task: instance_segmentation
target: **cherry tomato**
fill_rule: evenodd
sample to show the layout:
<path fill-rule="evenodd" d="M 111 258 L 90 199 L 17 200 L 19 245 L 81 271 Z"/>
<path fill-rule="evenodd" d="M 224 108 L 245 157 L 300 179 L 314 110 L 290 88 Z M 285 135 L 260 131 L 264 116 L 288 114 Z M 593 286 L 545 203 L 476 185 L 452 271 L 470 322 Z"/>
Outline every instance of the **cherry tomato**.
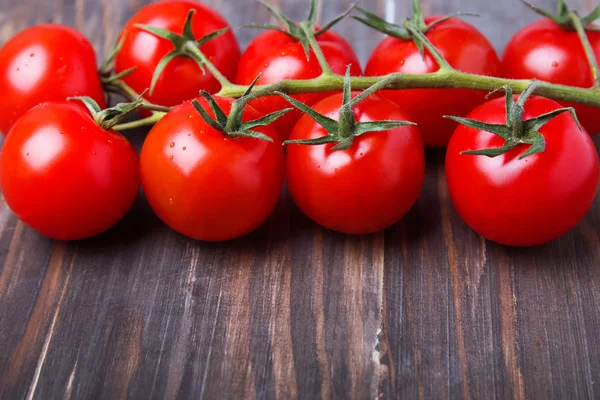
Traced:
<path fill-rule="evenodd" d="M 253 129 L 275 139 L 273 142 L 248 137 L 231 139 L 209 126 L 188 100 L 168 113 L 150 132 L 143 146 L 141 156 L 141 172 L 143 188 L 150 204 L 160 219 L 176 231 L 191 238 L 207 241 L 223 241 L 243 236 L 260 226 L 272 213 L 280 196 L 284 175 L 284 160 L 282 146 L 273 128 L 268 126 Z M 247 105 L 243 115 L 243 121 L 257 119 L 261 114 Z M 216 102 L 228 114 L 234 99 L 216 97 Z M 203 98 L 197 99 L 210 115 L 214 115 Z"/>
<path fill-rule="evenodd" d="M 96 235 L 112 227 L 127 213 L 136 198 L 140 185 L 138 156 L 132 145 L 120 134 L 112 130 L 106 131 L 100 128 L 83 108 L 76 103 L 47 103 L 34 107 L 15 123 L 4 143 L 0 159 L 0 182 L 5 200 L 14 213 L 26 224 L 45 235 L 58 240 L 78 240 Z"/>
<path fill-rule="evenodd" d="M 517 79 L 527 79 L 534 78 L 554 83 L 580 87 L 591 87 L 593 83 L 592 73 L 581 42 L 576 32 L 565 30 L 553 21 L 549 19 L 542 19 L 530 24 L 513 36 L 505 48 L 502 60 L 507 77 Z M 600 118 L 598 118 L 598 109 L 594 107 L 563 102 L 563 105 L 575 108 L 580 122 L 590 134 L 600 133 Z M 588 37 L 597 58 L 600 58 L 600 32 L 588 31 Z"/>
<path fill-rule="evenodd" d="M 121 34 L 125 39 L 115 59 L 115 69 L 117 73 L 135 67 L 134 72 L 124 78 L 125 82 L 139 93 L 150 88 L 154 72 L 162 58 L 175 48 L 170 41 L 142 30 L 134 25 L 140 24 L 153 26 L 181 34 L 190 9 L 196 10 L 192 22 L 194 37 L 199 39 L 215 31 L 228 27 L 227 21 L 219 14 L 207 6 L 190 0 L 167 0 L 146 5 L 128 21 Z M 204 75 L 195 60 L 187 56 L 179 56 L 169 62 L 161 74 L 151 95 L 145 96 L 148 100 L 160 105 L 173 106 L 197 96 L 201 89 L 212 93 L 220 90 L 220 84 L 208 70 Z M 203 44 L 201 50 L 227 79 L 234 80 L 240 55 L 239 45 L 232 30 Z"/>
<path fill-rule="evenodd" d="M 600 174 L 598 157 L 593 144 L 587 133 L 580 131 L 571 115 L 564 112 L 539 129 L 546 141 L 546 151 L 519 159 L 529 146 L 521 144 L 503 155 L 494 158 L 460 154 L 465 151 L 500 147 L 505 143 L 503 139 L 491 133 L 462 126 L 458 127 L 451 140 L 447 150 L 446 171 L 450 196 L 458 213 L 471 228 L 489 240 L 508 246 L 531 246 L 543 244 L 553 240 L 568 232 L 583 218 L 593 203 L 597 191 Z M 505 99 L 497 99 L 482 105 L 471 113 L 468 118 L 494 124 L 505 124 Z M 524 120 L 531 119 L 561 107 L 557 102 L 539 97 L 531 97 L 525 104 Z"/>
<path fill-rule="evenodd" d="M 456 89 L 411 89 L 399 91 L 381 91 L 380 95 L 393 101 L 406 111 L 418 125 L 425 147 L 446 147 L 455 127 L 452 121 L 444 119 L 443 115 L 464 116 L 485 101 L 485 92 Z M 427 37 L 452 67 L 463 72 L 493 76 L 501 76 L 501 65 L 497 55 L 490 42 L 472 25 L 457 18 L 451 18 L 433 27 L 426 33 Z M 367 64 L 365 72 L 367 76 L 380 76 L 392 73 L 420 74 L 436 72 L 440 67 L 425 49 L 425 61 L 420 54 L 417 47 L 413 41 L 406 41 L 391 37 L 387 37 L 376 47 Z M 429 24 L 443 17 L 433 16 L 425 19 L 425 23 Z"/>
<path fill-rule="evenodd" d="M 286 164 L 286 180 L 291 195 L 298 206 L 309 218 L 326 228 L 349 234 L 367 234 L 382 230 L 399 221 L 416 202 L 423 185 L 425 166 L 423 145 L 417 127 L 405 126 L 387 131 L 366 133 L 355 138 L 350 148 L 346 150 L 331 150 L 336 144 L 310 145 L 290 144 L 287 149 Z M 354 111 L 356 122 L 365 122 L 381 120 L 408 120 L 408 115 L 396 105 L 387 100 L 373 96 L 355 106 Z M 328 132 L 305 114 L 292 131 L 291 140 L 305 140 L 325 136 Z M 336 94 L 317 103 L 313 108 L 320 113 L 337 120 L 342 102 L 342 94 Z"/>
<path fill-rule="evenodd" d="M 261 34 L 251 42 L 240 60 L 236 83 L 242 85 L 249 85 L 259 74 L 263 74 L 257 84 L 273 84 L 285 79 L 309 79 L 317 77 L 323 72 L 312 50 L 308 61 L 303 47 L 298 41 L 281 32 L 270 30 Z M 317 40 L 331 68 L 335 73 L 343 75 L 346 71 L 348 65 L 351 65 L 351 75 L 357 76 L 361 74 L 360 64 L 354 51 L 350 45 L 343 37 L 332 31 L 327 31 L 317 36 Z M 271 113 L 289 107 L 288 103 L 282 98 L 278 96 L 267 96 L 251 102 L 253 107 L 263 114 Z M 294 109 L 273 123 L 282 141 L 288 137 L 294 125 L 303 114 L 299 111 Z M 322 93 L 310 93 L 292 96 L 296 99 L 310 106 L 333 93 L 328 92 Z"/>
<path fill-rule="evenodd" d="M 21 32 L 5 43 L 0 50 L 0 131 L 6 135 L 11 127 L 26 111 L 43 102 L 54 101 L 66 101 L 67 97 L 78 96 L 87 96 L 93 98 L 103 109 L 105 105 L 104 94 L 97 74 L 96 57 L 92 45 L 81 33 L 69 27 L 55 24 L 35 25 Z"/>

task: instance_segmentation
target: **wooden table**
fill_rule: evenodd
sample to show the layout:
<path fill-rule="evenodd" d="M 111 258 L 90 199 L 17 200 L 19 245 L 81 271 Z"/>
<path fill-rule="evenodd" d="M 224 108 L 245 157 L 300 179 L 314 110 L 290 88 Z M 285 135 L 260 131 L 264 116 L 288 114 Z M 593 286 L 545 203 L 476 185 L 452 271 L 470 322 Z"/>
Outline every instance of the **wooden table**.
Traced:
<path fill-rule="evenodd" d="M 378 398 L 530 398 L 547 399 L 600 398 L 600 199 L 578 227 L 561 239 L 539 248 L 521 250 L 496 246 L 477 236 L 459 219 L 449 200 L 443 169 L 444 153 L 434 151 L 427 154 L 427 178 L 421 198 L 405 220 L 383 233 L 362 237 L 351 237 L 325 231 L 304 217 L 285 193 L 275 213 L 261 229 L 241 240 L 218 244 L 197 243 L 172 232 L 154 216 L 142 195 L 129 215 L 113 230 L 96 238 L 77 243 L 52 242 L 18 222 L 3 202 L 0 211 L 0 398 L 140 398 Z M 123 24 L 145 1 L 96 0 L 0 0 L 0 42 L 31 24 L 52 21 L 74 25 L 92 39 L 100 56 L 109 50 Z M 472 11 L 483 15 L 474 21 L 500 50 L 513 32 L 536 17 L 517 2 L 436 0 L 423 3 L 426 12 Z M 252 0 L 208 0 L 236 26 L 270 19 Z M 349 20 L 338 27 L 355 46 L 363 62 L 381 36 Z M 400 21 L 410 9 L 409 1 L 364 0 L 363 6 Z M 328 19 L 346 8 L 351 0 L 323 1 L 320 17 Z M 295 18 L 303 16 L 307 8 L 303 1 L 274 1 Z M 239 29 L 238 36 L 244 46 L 256 32 Z M 595 6 L 592 0 L 570 1 L 585 11 Z M 139 149 L 145 132 L 140 131 L 129 134 Z M 538 5 L 553 8 L 552 0 L 537 0 Z"/>

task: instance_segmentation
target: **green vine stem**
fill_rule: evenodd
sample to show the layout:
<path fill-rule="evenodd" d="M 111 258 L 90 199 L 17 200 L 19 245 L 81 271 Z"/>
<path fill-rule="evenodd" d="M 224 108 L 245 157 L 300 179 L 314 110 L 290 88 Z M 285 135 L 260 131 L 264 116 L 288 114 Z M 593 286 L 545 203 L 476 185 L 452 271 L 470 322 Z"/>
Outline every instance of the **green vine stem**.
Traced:
<path fill-rule="evenodd" d="M 514 93 L 521 93 L 531 84 L 533 80 L 517 80 L 469 74 L 454 70 L 442 69 L 434 73 L 424 74 L 403 74 L 399 73 L 388 76 L 374 77 L 353 77 L 350 82 L 354 90 L 364 90 L 385 79 L 389 79 L 385 89 L 442 88 L 468 89 L 486 91 L 493 91 L 505 86 L 510 87 Z M 262 95 L 268 95 L 278 91 L 288 94 L 297 94 L 313 92 L 339 91 L 343 90 L 344 77 L 339 75 L 323 75 L 317 78 L 306 80 L 286 80 L 270 85 L 262 85 L 255 87 L 254 91 L 260 91 Z M 549 83 L 540 81 L 535 94 L 559 101 L 566 101 L 600 107 L 600 88 L 589 89 Z M 217 95 L 226 97 L 239 98 L 248 90 L 248 86 L 230 85 L 224 85 Z"/>
<path fill-rule="evenodd" d="M 600 108 L 600 87 L 597 83 L 593 88 L 574 87 L 535 80 L 518 80 L 464 73 L 452 68 L 444 58 L 415 24 L 409 23 L 404 27 L 420 45 L 427 49 L 441 68 L 436 72 L 425 74 L 410 74 L 396 73 L 385 76 L 369 77 L 353 77 L 345 84 L 350 84 L 354 90 L 365 90 L 377 85 L 380 89 L 393 90 L 428 88 L 466 89 L 492 92 L 502 88 L 508 88 L 514 93 L 522 93 L 535 82 L 536 95 L 556 100 L 588 105 Z M 316 39 L 314 28 L 310 20 L 301 22 L 299 28 L 302 32 L 306 41 L 318 59 L 323 71 L 319 77 L 305 80 L 285 80 L 269 85 L 239 85 L 229 82 L 200 51 L 197 55 L 223 86 L 216 96 L 238 98 L 245 96 L 244 104 L 258 97 L 272 95 L 278 92 L 291 95 L 314 92 L 342 91 L 344 87 L 344 76 L 333 73 L 324 56 Z M 153 105 L 146 102 L 143 107 L 153 111 L 153 115 L 147 118 L 129 123 L 118 125 L 115 129 L 129 129 L 154 124 L 171 108 Z M 137 94 L 121 80 L 110 81 L 107 89 L 112 89 L 132 99 L 137 98 Z M 572 23 L 576 30 L 582 30 L 585 35 L 586 18 L 580 18 L 575 12 L 571 12 Z M 598 82 L 598 68 L 595 56 L 591 61 L 595 81 Z M 195 52 L 193 47 L 188 51 Z M 311 6 L 316 2 L 311 0 Z"/>

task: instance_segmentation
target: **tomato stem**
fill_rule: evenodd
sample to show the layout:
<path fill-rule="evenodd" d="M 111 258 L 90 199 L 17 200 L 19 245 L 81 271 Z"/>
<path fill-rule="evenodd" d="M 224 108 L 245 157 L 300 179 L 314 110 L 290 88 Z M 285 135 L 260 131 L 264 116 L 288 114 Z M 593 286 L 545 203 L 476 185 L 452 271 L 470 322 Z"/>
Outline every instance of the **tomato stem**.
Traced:
<path fill-rule="evenodd" d="M 421 74 L 407 74 L 399 73 L 377 77 L 351 77 L 351 84 L 354 90 L 364 90 L 385 79 L 387 80 L 385 90 L 393 90 L 423 88 L 447 88 L 492 91 L 505 86 L 510 87 L 514 93 L 521 93 L 533 82 L 529 80 L 517 80 L 470 74 L 454 70 L 441 69 L 435 73 Z M 255 87 L 252 93 L 260 92 L 261 96 L 272 94 L 276 91 L 292 94 L 333 91 L 343 90 L 344 77 L 340 75 L 323 75 L 317 78 L 305 80 L 284 80 L 271 85 L 260 85 Z M 600 107 L 600 88 L 582 88 L 544 82 L 539 82 L 536 92 L 537 95 L 560 101 L 566 101 Z M 239 98 L 248 90 L 248 86 L 232 85 L 225 85 L 218 94 L 219 96 Z"/>
<path fill-rule="evenodd" d="M 598 62 L 589 40 L 587 33 L 580 17 L 577 12 L 571 11 L 569 14 L 569 19 L 576 32 L 579 37 L 585 52 L 591 70 L 592 76 L 594 82 L 593 87 L 596 88 L 600 87 L 600 80 L 598 74 Z"/>
<path fill-rule="evenodd" d="M 189 41 L 184 45 L 185 50 L 191 53 L 196 57 L 201 60 L 206 67 L 222 86 L 230 85 L 229 81 L 218 69 L 199 48 L 195 42 Z"/>
<path fill-rule="evenodd" d="M 318 43 L 315 36 L 314 28 L 309 21 L 304 21 L 300 23 L 300 27 L 303 31 L 305 36 L 319 63 L 322 69 L 322 73 L 326 75 L 333 75 L 333 72 Z"/>
<path fill-rule="evenodd" d="M 121 131 L 134 129 L 153 125 L 162 119 L 167 112 L 153 111 L 151 116 L 149 117 L 134 121 L 120 124 L 114 126 L 113 129 L 120 132 Z"/>

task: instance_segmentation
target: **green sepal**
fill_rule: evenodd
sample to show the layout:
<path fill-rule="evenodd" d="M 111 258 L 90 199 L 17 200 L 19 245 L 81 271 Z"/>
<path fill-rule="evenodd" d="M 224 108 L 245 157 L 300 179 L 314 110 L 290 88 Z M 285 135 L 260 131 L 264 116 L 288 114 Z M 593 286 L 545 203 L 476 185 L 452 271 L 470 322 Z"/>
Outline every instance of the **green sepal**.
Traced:
<path fill-rule="evenodd" d="M 525 5 L 537 14 L 550 19 L 565 29 L 570 30 L 575 30 L 571 17 L 572 10 L 568 6 L 564 0 L 557 0 L 557 9 L 555 13 L 543 9 L 532 4 L 525 0 L 519 0 Z M 599 28 L 587 26 L 599 18 L 600 18 L 600 6 L 597 6 L 588 14 L 582 17 L 577 16 L 585 28 L 586 30 L 595 31 Z"/>
<path fill-rule="evenodd" d="M 339 121 L 334 120 L 320 113 L 303 103 L 281 92 L 274 92 L 285 99 L 295 107 L 307 115 L 324 128 L 328 134 L 321 137 L 310 139 L 288 140 L 283 143 L 285 145 L 293 144 L 308 145 L 319 145 L 331 143 L 337 143 L 330 149 L 333 151 L 346 150 L 351 147 L 355 138 L 366 133 L 387 131 L 393 129 L 404 126 L 415 125 L 413 122 L 403 121 L 393 121 L 389 120 L 381 121 L 356 122 L 353 108 L 362 101 L 366 99 L 375 92 L 390 84 L 393 79 L 391 76 L 370 87 L 362 92 L 353 99 L 350 82 L 350 67 L 348 67 L 344 80 L 342 101 L 342 105 L 339 110 Z"/>
<path fill-rule="evenodd" d="M 352 18 L 361 22 L 366 25 L 387 35 L 403 40 L 410 40 L 411 36 L 407 29 L 395 24 L 387 22 L 386 20 L 373 13 L 372 13 L 367 10 L 360 7 L 356 7 L 356 11 L 362 14 L 362 16 L 352 16 Z"/>
<path fill-rule="evenodd" d="M 242 116 L 244 108 L 247 103 L 247 99 L 243 96 L 234 102 L 228 116 L 207 91 L 201 91 L 201 96 L 206 99 L 214 116 L 213 118 L 195 98 L 192 102 L 193 106 L 208 125 L 222 134 L 226 137 L 235 139 L 243 137 L 252 138 L 273 142 L 273 139 L 267 135 L 253 130 L 254 128 L 269 125 L 292 109 L 289 108 L 271 113 L 255 120 L 242 122 Z"/>
<path fill-rule="evenodd" d="M 194 60 L 204 75 L 206 72 L 204 61 L 199 55 L 201 46 L 205 43 L 222 35 L 230 29 L 228 28 L 221 29 L 210 33 L 197 40 L 195 39 L 192 25 L 193 17 L 196 12 L 196 9 L 190 9 L 185 21 L 182 34 L 178 34 L 169 30 L 149 25 L 141 24 L 136 24 L 135 27 L 162 39 L 169 40 L 173 46 L 173 50 L 166 54 L 158 63 L 153 74 L 150 87 L 150 95 L 152 95 L 155 89 L 157 83 L 164 70 L 170 62 L 179 57 L 188 57 Z M 194 47 L 194 51 L 190 51 L 190 47 Z"/>
<path fill-rule="evenodd" d="M 315 31 L 317 20 L 317 0 L 310 0 L 309 12 L 306 20 L 299 22 L 295 22 L 289 18 L 280 11 L 274 7 L 262 0 L 257 0 L 283 25 L 284 29 L 271 24 L 254 24 L 248 25 L 245 27 L 255 28 L 275 30 L 285 34 L 297 41 L 301 44 L 305 52 L 307 59 L 309 59 L 311 50 L 310 43 L 307 36 L 308 34 L 302 27 L 304 24 L 309 30 L 310 34 L 316 37 L 329 30 L 338 23 L 350 14 L 358 2 L 353 3 L 346 11 L 325 24 L 319 29 Z"/>
<path fill-rule="evenodd" d="M 338 121 L 332 119 L 326 116 L 319 113 L 310 107 L 303 103 L 281 92 L 275 92 L 275 94 L 279 95 L 289 102 L 293 106 L 307 115 L 324 128 L 330 135 L 334 136 L 338 135 L 339 127 Z"/>
<path fill-rule="evenodd" d="M 66 99 L 69 101 L 80 101 L 84 104 L 91 114 L 96 124 L 101 128 L 105 130 L 110 130 L 114 126 L 118 124 L 130 114 L 143 106 L 143 102 L 142 98 L 145 92 L 135 100 L 129 103 L 120 103 L 112 107 L 102 110 L 96 102 L 91 97 L 84 96 L 70 97 Z"/>
<path fill-rule="evenodd" d="M 466 118 L 446 116 L 446 117 L 470 128 L 482 131 L 486 131 L 496 135 L 505 140 L 505 143 L 500 148 L 490 148 L 471 151 L 467 151 L 460 153 L 467 155 L 481 155 L 489 157 L 496 157 L 504 154 L 521 144 L 530 146 L 518 159 L 523 159 L 532 155 L 545 152 L 546 143 L 545 138 L 539 131 L 543 126 L 559 115 L 568 112 L 572 115 L 579 129 L 583 130 L 572 107 L 561 108 L 544 114 L 537 117 L 526 120 L 523 119 L 524 111 L 524 106 L 526 102 L 534 92 L 538 86 L 537 82 L 533 81 L 523 92 L 515 103 L 512 89 L 507 86 L 503 87 L 506 98 L 506 124 L 490 124 Z"/>

